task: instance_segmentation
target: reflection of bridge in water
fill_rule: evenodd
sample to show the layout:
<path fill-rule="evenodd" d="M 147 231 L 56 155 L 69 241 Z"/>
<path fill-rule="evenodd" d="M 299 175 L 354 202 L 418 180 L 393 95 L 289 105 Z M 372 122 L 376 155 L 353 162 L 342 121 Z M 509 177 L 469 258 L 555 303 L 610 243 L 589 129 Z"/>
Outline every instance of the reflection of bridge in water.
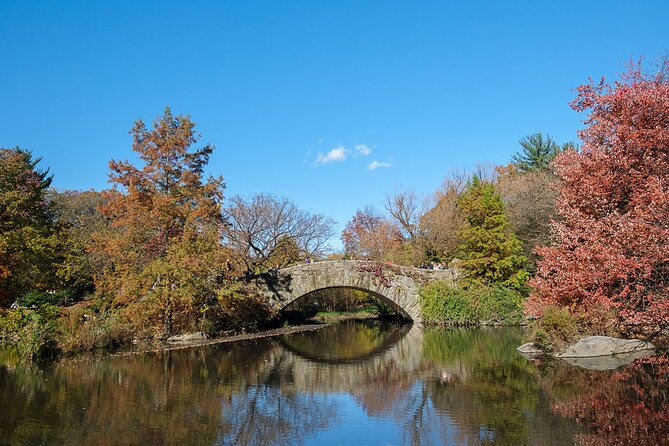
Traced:
<path fill-rule="evenodd" d="M 266 383 L 280 385 L 283 391 L 332 392 L 343 392 L 352 393 L 357 392 L 369 385 L 415 379 L 421 368 L 423 351 L 422 346 L 423 331 L 419 326 L 399 326 L 396 331 L 390 334 L 383 343 L 365 354 L 352 359 L 337 360 L 333 359 L 324 360 L 311 352 L 301 352 L 290 346 L 290 341 L 281 341 L 287 348 L 274 350 L 267 359 L 267 367 L 263 368 L 259 380 Z"/>
<path fill-rule="evenodd" d="M 279 311 L 296 300 L 314 291 L 330 288 L 350 288 L 360 290 L 372 295 L 399 312 L 402 316 L 419 324 L 421 320 L 419 301 L 419 290 L 422 285 L 438 280 L 454 281 L 458 273 L 454 270 L 430 270 L 366 261 L 342 261 L 327 261 L 290 267 L 257 276 L 251 280 L 261 294 L 265 296 L 275 310 Z"/>
<path fill-rule="evenodd" d="M 364 361 L 384 352 L 402 339 L 411 330 L 412 324 L 401 324 L 388 333 L 383 327 L 391 324 L 380 324 L 376 322 L 367 323 L 362 321 L 351 320 L 338 323 L 317 331 L 308 333 L 305 337 L 303 332 L 282 337 L 278 340 L 285 349 L 301 357 L 315 363 L 332 364 L 346 364 Z M 371 345 L 363 345 L 363 348 L 356 348 L 356 338 L 352 339 L 340 339 L 348 333 L 359 335 L 359 331 L 353 331 L 347 326 L 351 324 L 358 325 L 367 325 L 374 334 L 381 335 L 381 339 L 371 339 Z M 344 343 L 345 349 L 335 348 Z M 370 341 L 370 339 L 363 339 L 363 341 Z"/>

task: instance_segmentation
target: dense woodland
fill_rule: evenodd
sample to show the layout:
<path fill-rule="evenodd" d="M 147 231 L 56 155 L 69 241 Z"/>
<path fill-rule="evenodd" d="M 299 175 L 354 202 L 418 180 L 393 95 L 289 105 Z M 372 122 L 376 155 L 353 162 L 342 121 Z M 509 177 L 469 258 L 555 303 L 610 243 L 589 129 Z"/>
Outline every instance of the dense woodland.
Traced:
<path fill-rule="evenodd" d="M 162 339 L 174 333 L 204 331 L 211 335 L 262 328 L 271 316 L 265 303 L 245 285 L 245 277 L 310 259 L 354 258 L 416 266 L 441 265 L 461 270 L 462 281 L 456 288 L 438 283 L 424 288 L 422 296 L 425 321 L 444 324 L 513 323 L 535 318 L 535 340 L 552 349 L 581 333 L 616 334 L 654 337 L 667 328 L 669 272 L 669 62 L 644 72 L 635 64 L 614 84 L 591 82 L 578 88 L 572 108 L 586 114 L 579 144 L 556 141 L 541 132 L 523 137 L 508 164 L 451 172 L 431 197 L 421 197 L 411 190 L 388 194 L 380 210 L 370 206 L 357 211 L 342 231 L 343 253 L 331 253 L 327 243 L 335 234 L 332 218 L 304 211 L 289 199 L 268 194 L 226 197 L 223 178 L 204 175 L 213 146 L 197 144 L 200 136 L 188 115 L 173 115 L 168 107 L 149 127 L 139 119 L 130 131 L 138 164 L 115 160 L 109 162 L 110 189 L 102 191 L 59 191 L 51 188 L 52 177 L 33 152 L 20 148 L 0 148 L 0 307 L 0 338 L 16 345 L 28 359 L 49 352 L 69 353 L 121 346 L 137 339 Z"/>

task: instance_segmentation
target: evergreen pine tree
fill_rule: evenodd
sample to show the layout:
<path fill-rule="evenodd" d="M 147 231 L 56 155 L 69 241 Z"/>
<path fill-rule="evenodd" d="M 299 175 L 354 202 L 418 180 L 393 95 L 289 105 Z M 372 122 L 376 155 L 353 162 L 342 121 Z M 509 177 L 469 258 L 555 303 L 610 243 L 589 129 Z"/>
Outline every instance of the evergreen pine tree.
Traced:
<path fill-rule="evenodd" d="M 544 136 L 539 132 L 522 138 L 519 142 L 521 149 L 512 156 L 512 162 L 519 170 L 523 171 L 546 170 L 557 154 L 569 148 L 575 148 L 574 143 L 566 143 L 561 147 L 548 135 Z"/>

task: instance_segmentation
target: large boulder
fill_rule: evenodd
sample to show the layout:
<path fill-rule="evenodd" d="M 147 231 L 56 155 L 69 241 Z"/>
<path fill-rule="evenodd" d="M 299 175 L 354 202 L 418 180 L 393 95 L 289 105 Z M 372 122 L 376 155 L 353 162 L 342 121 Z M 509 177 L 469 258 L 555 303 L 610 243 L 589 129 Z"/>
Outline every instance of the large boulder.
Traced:
<path fill-rule="evenodd" d="M 603 336 L 590 336 L 581 339 L 577 342 L 566 349 L 561 353 L 554 355 L 559 358 L 579 358 L 611 356 L 634 353 L 642 351 L 654 350 L 655 346 L 651 343 L 644 341 L 634 339 L 630 340 Z"/>

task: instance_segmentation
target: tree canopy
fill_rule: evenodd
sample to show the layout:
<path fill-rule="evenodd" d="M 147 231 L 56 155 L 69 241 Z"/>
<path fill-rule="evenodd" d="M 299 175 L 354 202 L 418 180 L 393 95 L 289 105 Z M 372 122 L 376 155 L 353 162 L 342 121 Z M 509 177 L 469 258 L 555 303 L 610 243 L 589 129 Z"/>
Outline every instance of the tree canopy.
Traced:
<path fill-rule="evenodd" d="M 547 170 L 555 157 L 561 152 L 568 149 L 574 149 L 575 145 L 572 142 L 566 143 L 561 146 L 556 143 L 551 136 L 539 132 L 523 137 L 519 142 L 521 150 L 512 155 L 512 164 L 518 169 L 522 171 L 528 171 Z"/>
<path fill-rule="evenodd" d="M 475 175 L 470 184 L 458 199 L 458 204 L 461 209 L 465 219 L 465 224 L 461 230 L 462 242 L 460 246 L 462 257 L 462 266 L 468 273 L 471 279 L 477 280 L 489 284 L 499 283 L 506 285 L 519 287 L 523 285 L 527 277 L 527 272 L 522 268 L 526 258 L 522 256 L 522 245 L 511 230 L 509 221 L 504 211 L 504 207 L 501 196 L 496 191 L 493 184 L 481 180 Z"/>
<path fill-rule="evenodd" d="M 188 324 L 197 319 L 207 300 L 213 295 L 224 265 L 220 243 L 221 211 L 224 185 L 222 177 L 204 179 L 204 169 L 214 148 L 210 144 L 194 150 L 199 137 L 189 116 L 174 116 L 168 107 L 154 122 L 153 129 L 148 129 L 142 120 L 138 120 L 130 132 L 133 136 L 133 151 L 137 153 L 143 165 L 138 168 L 127 161 L 110 161 L 110 180 L 115 187 L 107 193 L 102 212 L 111 222 L 110 229 L 97 234 L 93 250 L 107 258 L 107 267 L 96 276 L 96 285 L 100 293 L 111 297 L 114 305 L 138 305 L 137 315 L 150 319 L 153 325 L 162 326 L 164 333 L 169 334 L 175 324 L 181 329 L 193 329 Z"/>
<path fill-rule="evenodd" d="M 56 255 L 57 239 L 54 235 L 52 217 L 49 204 L 45 197 L 45 193 L 52 180 L 47 170 L 41 170 L 37 168 L 40 158 L 34 159 L 31 152 L 17 147 L 12 149 L 0 148 L 0 303 L 8 299 L 17 299 L 27 292 L 33 290 L 45 291 L 54 285 L 54 259 Z"/>
<path fill-rule="evenodd" d="M 669 324 L 669 262 L 666 255 L 669 242 L 669 82 L 664 74 L 669 68 L 669 63 L 664 61 L 659 71 L 652 75 L 645 75 L 638 65 L 633 65 L 620 81 L 610 84 L 603 82 L 581 85 L 572 107 L 579 112 L 590 111 L 585 121 L 587 127 L 579 134 L 584 143 L 581 152 L 567 151 L 554 161 L 560 184 L 556 204 L 559 218 L 552 225 L 555 243 L 538 251 L 541 256 L 537 275 L 532 282 L 534 289 L 527 308 L 530 313 L 539 314 L 549 304 L 565 306 L 575 311 L 590 311 L 595 307 L 613 310 L 629 328 L 640 327 L 664 328 Z"/>

